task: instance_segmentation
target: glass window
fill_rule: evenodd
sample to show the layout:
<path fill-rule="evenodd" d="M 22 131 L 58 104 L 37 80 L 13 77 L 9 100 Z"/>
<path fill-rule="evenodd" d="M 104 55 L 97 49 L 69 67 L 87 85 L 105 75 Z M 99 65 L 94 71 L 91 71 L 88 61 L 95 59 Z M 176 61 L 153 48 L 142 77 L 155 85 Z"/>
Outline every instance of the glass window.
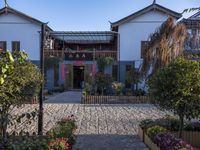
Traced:
<path fill-rule="evenodd" d="M 7 47 L 7 45 L 6 41 L 0 41 L 0 51 L 6 51 Z"/>
<path fill-rule="evenodd" d="M 12 44 L 12 49 L 13 53 L 15 51 L 20 51 L 20 42 L 18 41 L 13 41 Z"/>
<path fill-rule="evenodd" d="M 148 43 L 150 42 L 147 41 L 141 41 L 141 58 L 144 58 L 145 56 L 145 52 L 148 47 Z"/>

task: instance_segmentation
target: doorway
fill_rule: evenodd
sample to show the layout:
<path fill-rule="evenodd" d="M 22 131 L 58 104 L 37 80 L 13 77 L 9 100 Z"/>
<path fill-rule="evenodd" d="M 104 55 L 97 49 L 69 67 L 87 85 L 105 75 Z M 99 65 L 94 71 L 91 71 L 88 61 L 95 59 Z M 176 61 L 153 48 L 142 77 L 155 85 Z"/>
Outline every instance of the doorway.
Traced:
<path fill-rule="evenodd" d="M 84 80 L 84 66 L 74 66 L 73 69 L 73 77 L 74 75 L 73 82 L 73 88 L 75 89 L 79 89 L 83 88 Z"/>

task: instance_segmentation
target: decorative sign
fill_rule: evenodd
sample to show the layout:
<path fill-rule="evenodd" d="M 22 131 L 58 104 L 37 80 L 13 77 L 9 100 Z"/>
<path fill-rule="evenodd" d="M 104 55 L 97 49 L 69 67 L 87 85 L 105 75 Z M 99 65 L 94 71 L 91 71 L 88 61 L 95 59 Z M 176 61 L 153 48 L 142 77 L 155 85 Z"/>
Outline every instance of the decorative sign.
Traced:
<path fill-rule="evenodd" d="M 65 60 L 83 60 L 92 61 L 93 59 L 93 53 L 92 52 L 90 53 L 79 52 L 77 53 L 73 53 L 65 51 Z"/>

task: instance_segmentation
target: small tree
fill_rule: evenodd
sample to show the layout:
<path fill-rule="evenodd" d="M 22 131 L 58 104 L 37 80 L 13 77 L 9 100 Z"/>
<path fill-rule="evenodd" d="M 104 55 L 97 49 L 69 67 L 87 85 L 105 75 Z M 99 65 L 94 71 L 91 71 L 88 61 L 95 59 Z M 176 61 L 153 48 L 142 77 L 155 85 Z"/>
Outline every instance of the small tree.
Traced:
<path fill-rule="evenodd" d="M 178 58 L 172 62 L 166 67 L 156 72 L 149 81 L 149 91 L 152 96 L 153 96 L 155 105 L 162 109 L 172 111 L 179 116 L 180 120 L 179 132 L 180 132 L 179 136 L 181 137 L 182 136 L 183 124 L 184 118 L 189 119 L 191 119 L 197 117 L 200 112 L 200 62 L 198 61 L 191 60 L 187 60 L 183 58 Z"/>
<path fill-rule="evenodd" d="M 126 81 L 134 85 L 134 91 L 135 89 L 135 84 L 136 86 L 136 90 L 138 90 L 138 82 L 140 82 L 140 78 L 141 78 L 139 71 L 135 69 L 137 68 L 133 67 L 126 73 Z"/>
<path fill-rule="evenodd" d="M 114 61 L 112 57 L 99 57 L 97 60 L 98 71 L 100 72 L 104 72 L 105 71 L 105 67 L 108 65 L 111 65 Z"/>
<path fill-rule="evenodd" d="M 5 77 L 4 75 L 4 82 L 1 84 L 0 89 L 0 139 L 3 139 L 3 141 L 6 141 L 6 133 L 8 124 L 12 121 L 12 117 L 10 113 L 10 110 L 17 106 L 21 106 L 25 101 L 31 101 L 31 100 L 35 95 L 39 93 L 39 90 L 43 81 L 39 69 L 27 59 L 27 55 L 23 52 L 16 53 L 12 54 L 8 52 L 4 53 L 0 53 L 0 68 L 4 68 L 5 64 L 3 63 L 10 64 L 5 68 L 7 68 L 7 72 Z M 5 73 L 2 69 L 1 74 Z"/>

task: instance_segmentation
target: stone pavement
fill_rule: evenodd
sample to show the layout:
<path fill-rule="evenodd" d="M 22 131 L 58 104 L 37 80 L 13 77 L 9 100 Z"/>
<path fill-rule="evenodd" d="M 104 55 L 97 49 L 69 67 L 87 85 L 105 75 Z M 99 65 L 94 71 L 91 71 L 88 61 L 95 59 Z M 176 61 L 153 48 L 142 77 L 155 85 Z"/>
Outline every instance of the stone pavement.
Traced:
<path fill-rule="evenodd" d="M 54 95 L 49 97 L 45 102 L 46 103 L 81 103 L 81 93 L 83 92 L 79 91 L 68 91 L 66 92 L 60 93 L 54 96 Z"/>
<path fill-rule="evenodd" d="M 58 120 L 65 116 L 73 114 L 77 117 L 77 123 L 78 127 L 76 132 L 77 138 L 77 142 L 74 148 L 76 150 L 137 150 L 143 150 L 147 149 L 145 145 L 140 141 L 137 135 L 137 128 L 140 121 L 147 118 L 158 118 L 163 116 L 167 113 L 160 111 L 151 105 L 147 104 L 115 105 L 92 105 L 70 104 L 44 104 L 44 128 L 45 132 L 52 128 Z M 37 105 L 26 105 L 22 108 L 14 109 L 12 113 L 17 114 L 24 112 L 33 110 L 39 106 Z M 37 121 L 35 123 L 29 126 L 25 126 L 25 130 L 37 131 Z M 18 126 L 18 129 L 22 129 L 22 126 Z"/>

